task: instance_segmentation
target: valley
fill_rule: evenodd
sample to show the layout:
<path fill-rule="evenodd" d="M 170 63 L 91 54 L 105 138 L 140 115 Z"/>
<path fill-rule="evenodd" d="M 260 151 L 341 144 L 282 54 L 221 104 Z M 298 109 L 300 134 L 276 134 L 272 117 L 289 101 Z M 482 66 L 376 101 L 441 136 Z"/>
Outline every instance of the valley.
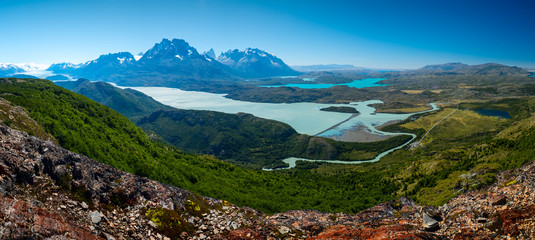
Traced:
<path fill-rule="evenodd" d="M 91 1 L 29 0 L 1 2 L 0 23 L 3 35 L 0 39 L 0 239 L 65 240 L 342 240 L 535 239 L 535 44 L 534 17 L 535 1 L 333 1 L 160 0 L 156 1 L 97 0 Z"/>

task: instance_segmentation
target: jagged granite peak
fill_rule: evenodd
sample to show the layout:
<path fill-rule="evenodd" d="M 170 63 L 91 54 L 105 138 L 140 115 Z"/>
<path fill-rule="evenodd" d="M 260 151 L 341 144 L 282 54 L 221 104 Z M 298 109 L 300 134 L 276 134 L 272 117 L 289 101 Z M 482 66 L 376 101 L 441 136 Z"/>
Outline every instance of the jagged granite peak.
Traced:
<path fill-rule="evenodd" d="M 156 43 L 154 47 L 148 50 L 139 61 L 143 63 L 152 63 L 156 64 L 167 63 L 176 63 L 183 60 L 190 59 L 205 59 L 198 52 L 197 50 L 188 44 L 185 40 L 181 39 L 175 39 L 171 40 L 167 39 L 163 39 L 160 43 Z"/>
<path fill-rule="evenodd" d="M 203 53 L 203 55 L 208 57 L 212 59 L 216 59 L 216 55 L 214 50 L 213 49 L 212 47 L 211 49 Z"/>
<path fill-rule="evenodd" d="M 231 50 L 221 54 L 217 59 L 220 62 L 228 66 L 234 70 L 240 75 L 244 77 L 265 77 L 274 76 L 295 75 L 300 74 L 288 66 L 279 58 L 268 52 L 255 48 L 248 48 L 243 51 L 237 49 Z"/>

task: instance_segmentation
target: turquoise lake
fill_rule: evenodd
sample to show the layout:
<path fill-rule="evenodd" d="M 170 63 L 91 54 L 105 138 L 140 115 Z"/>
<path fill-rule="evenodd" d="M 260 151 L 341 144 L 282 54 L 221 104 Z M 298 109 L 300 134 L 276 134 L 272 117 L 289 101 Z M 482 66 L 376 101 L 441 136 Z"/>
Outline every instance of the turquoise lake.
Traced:
<path fill-rule="evenodd" d="M 332 87 L 337 86 L 346 86 L 356 88 L 378 87 L 379 86 L 386 86 L 388 85 L 378 83 L 379 81 L 386 80 L 386 78 L 365 78 L 367 79 L 355 80 L 352 82 L 348 83 L 336 84 L 323 84 L 305 83 L 295 84 L 273 85 L 263 85 L 260 87 L 295 87 L 305 89 L 323 89 Z"/>

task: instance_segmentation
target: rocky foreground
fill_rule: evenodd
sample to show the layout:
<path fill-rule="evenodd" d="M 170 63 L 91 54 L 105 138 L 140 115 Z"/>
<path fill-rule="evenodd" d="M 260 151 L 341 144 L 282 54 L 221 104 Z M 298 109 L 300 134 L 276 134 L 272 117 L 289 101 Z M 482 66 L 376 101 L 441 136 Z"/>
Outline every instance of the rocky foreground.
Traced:
<path fill-rule="evenodd" d="M 0 124 L 0 239 L 216 239 L 535 239 L 535 161 L 515 171 L 504 172 L 499 175 L 497 183 L 484 191 L 467 193 L 453 199 L 447 204 L 438 208 L 423 207 L 406 198 L 381 204 L 357 214 L 327 213 L 300 210 L 281 213 L 269 216 L 249 208 L 241 208 L 224 201 L 203 197 L 181 189 L 123 172 L 57 146 L 50 141 L 46 142 Z"/>

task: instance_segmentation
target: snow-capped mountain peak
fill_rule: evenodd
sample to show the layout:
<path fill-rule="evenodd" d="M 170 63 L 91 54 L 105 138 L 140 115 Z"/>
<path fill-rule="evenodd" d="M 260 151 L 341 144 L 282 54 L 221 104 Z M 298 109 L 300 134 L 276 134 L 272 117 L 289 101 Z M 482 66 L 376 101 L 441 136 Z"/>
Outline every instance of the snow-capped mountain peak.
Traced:
<path fill-rule="evenodd" d="M 187 59 L 199 59 L 203 61 L 207 61 L 204 57 L 199 54 L 196 49 L 192 47 L 185 41 L 181 39 L 163 39 L 160 43 L 156 43 L 153 48 L 149 49 L 143 56 L 139 61 L 143 63 L 158 64 L 171 64 L 186 60 Z"/>
<path fill-rule="evenodd" d="M 242 76 L 247 77 L 283 76 L 284 75 L 294 75 L 299 74 L 287 65 L 280 59 L 268 52 L 255 48 L 247 48 L 243 51 L 236 50 L 230 50 L 220 55 L 217 60 L 233 69 Z"/>

